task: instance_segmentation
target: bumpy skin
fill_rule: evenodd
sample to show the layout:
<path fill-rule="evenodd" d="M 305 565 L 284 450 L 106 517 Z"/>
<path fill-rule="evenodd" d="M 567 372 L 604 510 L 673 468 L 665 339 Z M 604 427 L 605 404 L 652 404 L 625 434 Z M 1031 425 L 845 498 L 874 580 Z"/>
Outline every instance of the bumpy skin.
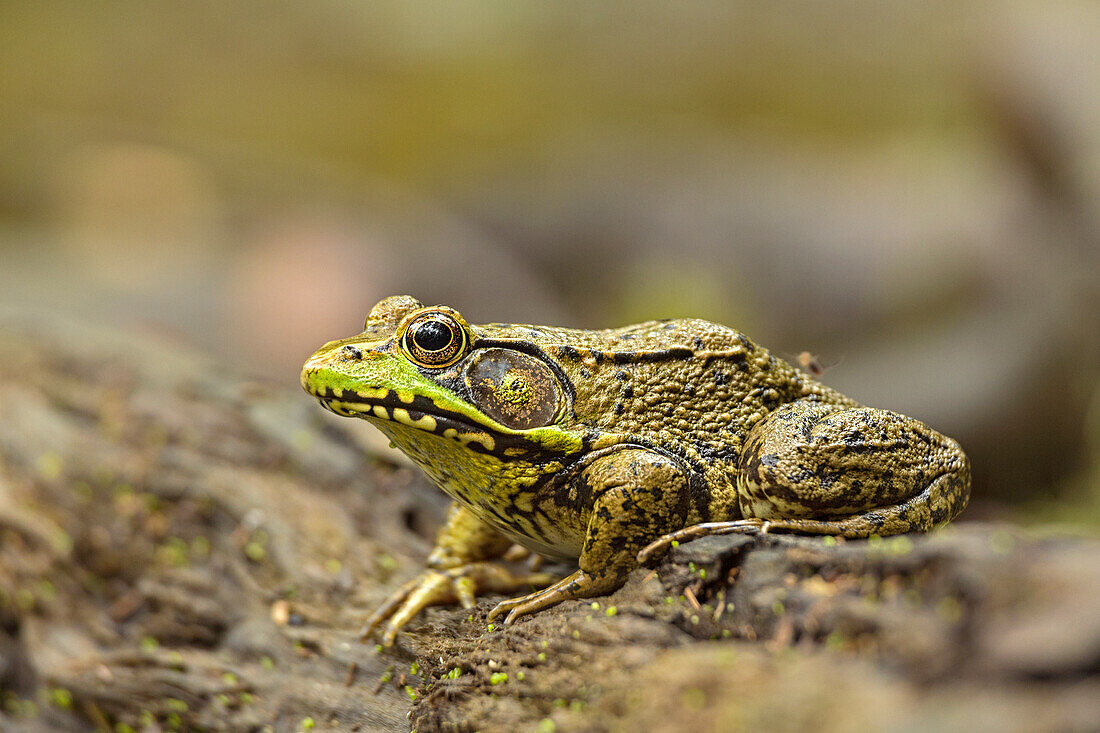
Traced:
<path fill-rule="evenodd" d="M 400 590 L 368 622 L 366 633 L 388 620 L 383 641 L 391 644 L 398 630 L 428 604 L 455 601 L 471 606 L 478 591 L 510 592 L 551 580 L 539 573 L 514 577 L 494 563 L 513 541 L 543 556 L 578 560 L 579 570 L 542 590 L 499 604 L 489 617 L 508 612 L 505 623 L 563 600 L 604 594 L 618 588 L 630 571 L 677 540 L 730 531 L 786 531 L 859 537 L 923 531 L 957 516 L 969 496 L 969 462 L 956 442 L 901 414 L 862 406 L 775 357 L 735 330 L 701 320 L 654 321 L 612 330 L 592 331 L 509 324 L 470 326 L 450 307 L 426 307 L 409 296 L 393 296 L 374 306 L 363 334 L 324 345 L 303 367 L 301 384 L 329 410 L 373 422 L 456 501 L 423 574 Z"/>

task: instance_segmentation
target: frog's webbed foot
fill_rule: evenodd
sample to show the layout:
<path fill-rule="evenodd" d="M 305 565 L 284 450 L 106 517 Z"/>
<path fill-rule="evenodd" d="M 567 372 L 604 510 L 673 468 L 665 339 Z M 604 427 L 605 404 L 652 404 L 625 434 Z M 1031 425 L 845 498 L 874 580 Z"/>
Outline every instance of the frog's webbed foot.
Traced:
<path fill-rule="evenodd" d="M 644 547 L 637 555 L 638 564 L 646 565 L 664 555 L 672 546 L 706 536 L 739 533 L 751 535 L 768 533 L 774 523 L 756 518 L 731 521 L 701 523 L 666 534 Z"/>
<path fill-rule="evenodd" d="M 507 612 L 504 622 L 505 626 L 511 625 L 518 618 L 552 606 L 566 600 L 585 598 L 602 595 L 618 588 L 623 581 L 609 575 L 601 577 L 592 575 L 581 569 L 542 590 L 520 597 L 502 601 L 488 615 L 488 620 L 492 621 L 503 613 Z"/>
<path fill-rule="evenodd" d="M 392 645 L 398 632 L 422 610 L 429 606 L 459 602 L 465 609 L 475 606 L 478 592 L 512 593 L 521 588 L 544 585 L 554 580 L 556 575 L 545 573 L 514 574 L 505 567 L 493 562 L 474 562 L 447 569 L 428 569 L 402 586 L 370 617 L 360 632 L 360 639 L 364 640 L 386 621 L 381 643 L 387 646 Z"/>

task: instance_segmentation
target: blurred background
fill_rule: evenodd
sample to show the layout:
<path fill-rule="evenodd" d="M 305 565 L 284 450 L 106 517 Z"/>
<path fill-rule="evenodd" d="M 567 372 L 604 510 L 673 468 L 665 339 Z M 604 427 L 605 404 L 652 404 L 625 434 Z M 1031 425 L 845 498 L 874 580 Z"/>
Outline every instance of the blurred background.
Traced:
<path fill-rule="evenodd" d="M 880 3 L 875 1 L 536 3 L 513 0 L 440 5 L 417 1 L 56 3 L 0 0 L 0 309 L 127 326 L 210 350 L 246 373 L 295 386 L 300 363 L 322 342 L 357 332 L 374 302 L 397 292 L 456 307 L 472 322 L 513 321 L 597 328 L 661 317 L 698 316 L 734 325 L 788 360 L 810 351 L 825 368 L 823 380 L 865 403 L 905 411 L 960 439 L 975 463 L 974 503 L 966 516 L 1069 521 L 1100 529 L 1100 245 L 1100 5 L 1094 2 Z"/>

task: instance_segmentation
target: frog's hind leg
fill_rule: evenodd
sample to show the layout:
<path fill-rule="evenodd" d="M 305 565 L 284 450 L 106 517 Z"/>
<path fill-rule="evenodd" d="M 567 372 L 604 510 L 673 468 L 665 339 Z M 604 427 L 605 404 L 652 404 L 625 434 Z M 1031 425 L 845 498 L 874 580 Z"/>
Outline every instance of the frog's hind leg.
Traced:
<path fill-rule="evenodd" d="M 915 420 L 890 411 L 859 407 L 849 408 L 812 402 L 796 402 L 781 407 L 751 430 L 745 444 L 737 486 L 741 519 L 693 526 L 662 537 L 642 550 L 638 561 L 646 562 L 674 543 L 710 534 L 786 532 L 861 538 L 928 530 L 957 516 L 969 497 L 969 462 L 957 443 Z"/>

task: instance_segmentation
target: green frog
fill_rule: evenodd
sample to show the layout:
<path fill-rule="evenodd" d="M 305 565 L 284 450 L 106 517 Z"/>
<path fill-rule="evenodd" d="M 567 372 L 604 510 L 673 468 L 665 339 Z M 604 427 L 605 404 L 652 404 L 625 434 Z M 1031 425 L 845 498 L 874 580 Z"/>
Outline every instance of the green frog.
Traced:
<path fill-rule="evenodd" d="M 302 387 L 335 414 L 371 421 L 454 500 L 423 573 L 399 589 L 367 622 L 364 637 L 385 622 L 383 643 L 392 644 L 398 631 L 427 605 L 456 602 L 471 608 L 480 592 L 512 593 L 546 584 L 545 588 L 499 603 L 489 614 L 490 621 L 505 613 L 504 625 L 565 600 L 602 596 L 620 587 L 633 569 L 657 556 L 672 543 L 716 532 L 787 532 L 860 538 L 926 530 L 955 518 L 969 500 L 970 466 L 958 443 L 918 421 L 895 412 L 862 406 L 770 353 L 736 330 L 699 319 L 652 321 L 617 329 L 585 330 L 514 324 L 469 325 L 456 310 L 403 295 L 385 298 L 372 309 L 361 334 L 326 344 L 307 361 L 301 373 Z M 577 561 L 578 570 L 560 580 L 541 572 L 511 572 L 499 561 L 515 542 L 542 557 Z"/>

